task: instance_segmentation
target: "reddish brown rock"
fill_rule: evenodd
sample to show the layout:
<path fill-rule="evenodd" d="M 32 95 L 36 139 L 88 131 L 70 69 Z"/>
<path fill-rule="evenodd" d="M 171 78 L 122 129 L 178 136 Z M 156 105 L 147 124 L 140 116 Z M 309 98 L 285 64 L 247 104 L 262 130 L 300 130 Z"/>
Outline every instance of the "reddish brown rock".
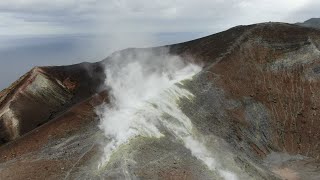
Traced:
<path fill-rule="evenodd" d="M 316 90 L 320 89 L 320 30 L 313 29 L 282 23 L 267 23 L 254 25 L 236 27 L 223 32 L 189 42 L 168 46 L 170 53 L 180 55 L 189 60 L 194 59 L 196 63 L 205 65 L 203 71 L 183 86 L 196 96 L 192 101 L 181 99 L 181 110 L 191 119 L 197 131 L 208 138 L 217 137 L 218 140 L 209 139 L 212 145 L 221 143 L 220 153 L 226 152 L 231 154 L 235 163 L 254 179 L 275 179 L 279 178 L 306 179 L 318 179 L 320 172 L 319 166 L 320 150 L 320 124 L 319 115 L 320 93 Z M 103 139 L 103 135 L 99 130 L 95 107 L 104 102 L 108 102 L 107 91 L 101 92 L 105 77 L 103 73 L 104 69 L 102 63 L 83 64 L 61 67 L 47 67 L 35 68 L 0 94 L 0 115 L 2 146 L 0 150 L 0 179 L 49 179 L 124 178 L 123 169 L 138 179 L 208 179 L 218 177 L 193 157 L 190 151 L 171 139 L 137 139 L 125 146 L 115 153 L 115 158 L 104 170 L 97 170 L 101 150 L 99 144 Z M 275 159 L 269 157 L 274 155 L 273 152 L 283 153 Z M 283 162 L 275 163 L 277 158 L 284 158 Z M 125 54 L 134 50 L 130 49 L 119 52 Z M 265 159 L 271 159 L 271 163 L 266 164 Z M 153 48 L 154 52 L 162 48 Z M 133 160 L 127 163 L 128 159 Z"/>
<path fill-rule="evenodd" d="M 11 141 L 29 132 L 39 126 L 51 120 L 59 114 L 65 111 L 69 108 L 98 92 L 100 87 L 104 81 L 104 73 L 103 66 L 98 63 L 92 64 L 85 63 L 81 64 L 63 67 L 38 67 L 33 69 L 9 87 L 0 93 L 0 127 L 1 131 L 0 136 L 1 144 Z"/>

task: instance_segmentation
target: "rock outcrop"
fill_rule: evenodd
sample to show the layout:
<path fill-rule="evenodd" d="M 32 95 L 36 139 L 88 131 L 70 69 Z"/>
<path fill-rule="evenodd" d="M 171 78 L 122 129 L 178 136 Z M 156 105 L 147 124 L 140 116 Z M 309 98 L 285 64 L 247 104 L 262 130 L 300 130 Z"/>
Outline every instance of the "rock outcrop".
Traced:
<path fill-rule="evenodd" d="M 51 120 L 68 109 L 69 108 L 96 93 L 103 83 L 104 79 L 104 73 L 103 66 L 98 63 L 93 64 L 85 63 L 63 67 L 36 67 L 22 77 L 8 88 L 3 90 L 0 94 L 0 144 L 3 144 L 13 140 L 25 134 Z"/>

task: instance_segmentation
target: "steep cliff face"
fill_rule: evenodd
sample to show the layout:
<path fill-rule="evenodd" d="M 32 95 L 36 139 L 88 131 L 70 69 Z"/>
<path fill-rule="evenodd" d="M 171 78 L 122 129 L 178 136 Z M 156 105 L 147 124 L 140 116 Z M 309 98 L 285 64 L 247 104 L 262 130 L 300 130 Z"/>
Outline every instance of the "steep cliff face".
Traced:
<path fill-rule="evenodd" d="M 93 64 L 84 63 L 84 64 L 62 67 L 37 67 L 33 69 L 9 87 L 1 92 L 0 97 L 0 127 L 1 131 L 0 136 L 1 144 L 11 141 L 29 132 L 39 126 L 49 121 L 72 106 L 97 92 L 104 79 L 103 67 L 97 63 Z"/>
<path fill-rule="evenodd" d="M 194 60 L 204 66 L 203 70 L 191 79 L 183 81 L 178 87 L 189 91 L 192 97 L 177 97 L 177 106 L 190 121 L 193 127 L 192 133 L 204 142 L 208 150 L 220 164 L 218 168 L 227 168 L 237 174 L 238 179 L 319 179 L 320 137 L 319 105 L 320 97 L 319 89 L 320 49 L 320 30 L 282 23 L 267 23 L 247 26 L 239 26 L 223 32 L 189 42 L 168 46 L 170 53 Z M 98 127 L 99 119 L 94 110 L 101 104 L 109 102 L 108 89 L 103 88 L 105 78 L 103 64 L 109 61 L 111 56 L 100 63 L 69 66 L 36 68 L 23 77 L 7 90 L 2 92 L 1 101 L 2 132 L 3 142 L 14 140 L 0 147 L 0 179 L 42 179 L 46 178 L 57 179 L 97 179 L 102 178 L 113 179 L 117 178 L 124 179 L 130 177 L 134 179 L 223 179 L 214 169 L 208 168 L 203 162 L 206 157 L 200 157 L 174 138 L 177 135 L 169 131 L 161 138 L 144 137 L 140 136 L 123 145 L 112 155 L 108 164 L 97 169 L 103 152 L 101 143 L 105 141 L 103 134 Z M 134 51 L 154 51 L 161 55 L 163 47 L 150 49 L 131 49 L 118 52 L 119 60 L 127 56 L 135 56 Z M 35 129 L 39 123 L 46 123 Z M 229 174 L 223 177 L 234 177 Z M 170 118 L 168 112 L 165 117 Z M 159 106 L 155 102 L 154 107 Z"/>

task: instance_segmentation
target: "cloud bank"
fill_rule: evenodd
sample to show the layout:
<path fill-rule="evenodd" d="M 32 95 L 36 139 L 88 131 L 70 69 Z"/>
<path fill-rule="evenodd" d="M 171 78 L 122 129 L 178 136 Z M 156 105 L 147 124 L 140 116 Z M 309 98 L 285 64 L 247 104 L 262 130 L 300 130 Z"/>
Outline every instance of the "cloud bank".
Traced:
<path fill-rule="evenodd" d="M 292 22 L 303 21 L 312 17 L 317 17 L 320 9 L 320 3 L 309 0 L 285 0 L 281 1 L 273 0 L 228 0 L 224 1 L 220 0 L 156 0 L 152 1 L 146 0 L 56 0 L 49 1 L 35 0 L 12 0 L 12 1 L 0 1 L 0 35 L 43 34 L 54 34 L 97 33 L 120 32 L 154 33 L 173 32 L 202 32 L 213 33 L 240 24 L 247 24 L 268 21 L 285 21 Z"/>

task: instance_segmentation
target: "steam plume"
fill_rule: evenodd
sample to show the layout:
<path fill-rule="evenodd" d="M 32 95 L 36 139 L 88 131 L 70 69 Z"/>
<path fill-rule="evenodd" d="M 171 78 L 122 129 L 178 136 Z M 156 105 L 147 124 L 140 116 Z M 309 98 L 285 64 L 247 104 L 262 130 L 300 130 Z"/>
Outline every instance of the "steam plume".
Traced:
<path fill-rule="evenodd" d="M 164 135 L 163 130 L 174 136 L 179 142 L 183 142 L 184 146 L 190 150 L 192 154 L 204 163 L 211 170 L 217 170 L 221 176 L 227 179 L 237 179 L 233 173 L 226 171 L 219 170 L 219 165 L 215 160 L 212 153 L 206 149 L 205 145 L 198 140 L 193 133 L 191 120 L 182 112 L 176 101 L 181 98 L 193 99 L 193 94 L 179 86 L 182 80 L 189 79 L 202 70 L 201 67 L 192 63 L 188 63 L 178 56 L 170 55 L 166 49 L 148 50 L 138 50 L 130 49 L 114 54 L 106 63 L 106 85 L 109 91 L 110 100 L 109 104 L 104 105 L 104 111 L 99 113 L 101 120 L 100 128 L 102 129 L 108 141 L 104 148 L 104 155 L 102 159 L 101 165 L 108 163 L 112 154 L 123 144 L 138 136 L 153 137 L 158 138 Z"/>

